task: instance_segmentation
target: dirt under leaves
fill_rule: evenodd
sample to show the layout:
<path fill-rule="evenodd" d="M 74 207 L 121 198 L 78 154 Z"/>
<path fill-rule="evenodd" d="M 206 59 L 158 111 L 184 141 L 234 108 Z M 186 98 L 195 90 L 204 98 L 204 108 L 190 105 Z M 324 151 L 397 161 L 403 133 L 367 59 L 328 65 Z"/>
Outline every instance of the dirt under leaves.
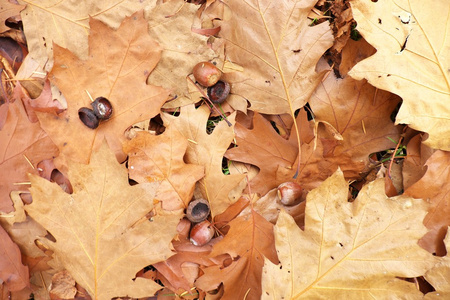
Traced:
<path fill-rule="evenodd" d="M 440 299 L 450 294 L 449 252 L 450 112 L 450 64 L 448 31 L 450 4 L 445 0 L 429 3 L 417 0 L 381 1 L 345 0 L 323 1 L 212 0 L 202 1 L 167 0 L 70 2 L 5 0 L 0 6 L 0 170 L 0 299 L 258 299 L 306 299 L 335 298 L 364 299 Z M 223 72 L 221 79 L 231 84 L 231 92 L 223 104 L 209 103 L 206 88 L 197 83 L 192 73 L 193 65 L 208 60 Z M 186 216 L 186 208 L 192 199 L 206 198 L 210 211 L 205 228 L 214 235 L 198 246 L 198 240 L 203 238 Z M 91 130 L 80 120 L 79 108 L 91 108 L 96 97 L 107 97 L 113 109 L 112 117 Z M 287 192 L 277 187 L 286 181 L 301 185 L 302 193 L 285 206 Z"/>

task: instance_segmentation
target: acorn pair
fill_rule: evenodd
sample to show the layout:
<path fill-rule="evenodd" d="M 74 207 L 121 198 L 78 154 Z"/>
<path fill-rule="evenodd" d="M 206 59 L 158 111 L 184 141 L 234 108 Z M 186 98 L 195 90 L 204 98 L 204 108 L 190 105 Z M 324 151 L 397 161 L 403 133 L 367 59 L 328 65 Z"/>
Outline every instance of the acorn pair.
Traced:
<path fill-rule="evenodd" d="M 86 107 L 80 108 L 78 112 L 79 117 L 83 124 L 92 129 L 96 129 L 99 125 L 100 121 L 104 121 L 108 120 L 111 116 L 113 112 L 112 105 L 108 99 L 104 97 L 97 97 L 91 104 L 94 109 L 90 109 Z"/>
<path fill-rule="evenodd" d="M 207 88 L 207 94 L 210 100 L 214 103 L 219 104 L 224 102 L 228 96 L 230 92 L 230 84 L 224 81 L 220 80 L 222 73 L 215 65 L 209 62 L 199 62 L 193 69 L 193 73 L 194 77 L 199 84 Z"/>

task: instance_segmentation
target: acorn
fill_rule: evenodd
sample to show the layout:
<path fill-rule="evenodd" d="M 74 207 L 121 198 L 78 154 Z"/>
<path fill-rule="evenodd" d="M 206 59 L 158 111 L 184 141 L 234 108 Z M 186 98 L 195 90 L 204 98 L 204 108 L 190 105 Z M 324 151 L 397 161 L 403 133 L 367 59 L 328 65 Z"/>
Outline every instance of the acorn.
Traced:
<path fill-rule="evenodd" d="M 93 110 L 98 119 L 103 121 L 108 120 L 111 116 L 113 112 L 112 104 L 110 102 L 107 98 L 103 97 L 97 97 L 91 104 L 93 108 Z"/>
<path fill-rule="evenodd" d="M 294 182 L 287 182 L 280 184 L 277 189 L 277 195 L 279 199 L 279 200 L 283 205 L 290 206 L 295 205 L 301 202 L 302 190 L 302 188 L 298 183 Z"/>
<path fill-rule="evenodd" d="M 189 220 L 194 223 L 198 223 L 204 221 L 202 220 L 206 220 L 210 213 L 210 209 L 209 202 L 203 198 L 199 198 L 194 200 L 189 203 L 187 208 L 186 215 Z"/>
<path fill-rule="evenodd" d="M 195 78 L 198 83 L 205 87 L 209 87 L 212 86 L 217 83 L 220 78 L 222 74 L 222 72 L 213 64 L 209 62 L 201 62 L 194 66 L 193 70 L 193 74 Z"/>
<path fill-rule="evenodd" d="M 99 120 L 93 110 L 86 107 L 83 107 L 78 110 L 78 114 L 80 119 L 84 125 L 85 125 L 91 129 L 96 129 L 99 125 Z"/>
<path fill-rule="evenodd" d="M 210 100 L 214 103 L 219 104 L 224 102 L 228 96 L 230 92 L 230 84 L 226 82 L 222 81 L 218 81 L 214 86 L 208 87 L 207 92 L 207 94 Z"/>
<path fill-rule="evenodd" d="M 190 232 L 190 242 L 196 246 L 202 246 L 208 243 L 213 237 L 215 232 L 213 227 L 209 221 L 205 220 L 193 226 Z"/>

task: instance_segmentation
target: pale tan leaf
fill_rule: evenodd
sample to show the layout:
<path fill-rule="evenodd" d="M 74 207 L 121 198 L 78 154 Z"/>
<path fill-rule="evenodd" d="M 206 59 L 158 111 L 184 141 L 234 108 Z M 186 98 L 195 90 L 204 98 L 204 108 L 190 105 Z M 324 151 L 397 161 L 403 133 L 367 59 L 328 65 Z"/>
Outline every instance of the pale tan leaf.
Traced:
<path fill-rule="evenodd" d="M 426 294 L 424 299 L 445 299 L 450 298 L 450 239 L 450 235 L 448 232 L 445 239 L 445 243 L 447 252 L 447 256 L 440 258 L 440 262 L 436 264 L 433 268 L 426 273 L 424 277 L 434 287 L 436 291 Z"/>

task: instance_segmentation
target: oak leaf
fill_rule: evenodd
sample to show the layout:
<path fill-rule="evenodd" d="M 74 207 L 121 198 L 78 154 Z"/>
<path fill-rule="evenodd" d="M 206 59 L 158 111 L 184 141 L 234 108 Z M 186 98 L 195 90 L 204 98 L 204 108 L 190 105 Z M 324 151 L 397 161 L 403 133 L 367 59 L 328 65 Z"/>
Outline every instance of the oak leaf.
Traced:
<path fill-rule="evenodd" d="M 117 296 L 142 297 L 152 295 L 161 287 L 153 281 L 142 278 L 135 278 L 137 272 L 146 266 L 168 258 L 172 253 L 169 246 L 175 232 L 180 216 L 165 214 L 154 208 L 153 203 L 158 183 L 145 183 L 132 186 L 128 185 L 128 176 L 126 168 L 118 163 L 114 156 L 104 143 L 98 152 L 93 153 L 91 163 L 87 165 L 69 162 L 68 177 L 73 187 L 73 194 L 67 194 L 56 184 L 34 175 L 30 177 L 32 184 L 31 191 L 33 203 L 24 207 L 28 214 L 47 229 L 56 240 L 54 243 L 42 237 L 41 242 L 54 252 L 54 257 L 74 278 L 94 299 L 110 299 Z M 153 210 L 155 215 L 149 221 L 146 215 Z"/>
<path fill-rule="evenodd" d="M 232 12 L 231 19 L 222 23 L 219 35 L 225 40 L 225 46 L 226 60 L 243 67 L 243 71 L 231 73 L 224 76 L 231 84 L 233 93 L 245 98 L 251 103 L 251 109 L 260 113 L 277 114 L 288 113 L 294 116 L 294 111 L 303 106 L 323 77 L 326 71 L 316 72 L 315 68 L 320 57 L 333 44 L 333 38 L 329 26 L 326 22 L 316 26 L 309 26 L 311 22 L 307 17 L 317 0 L 300 1 L 296 0 L 282 1 L 254 0 L 248 1 L 230 0 L 225 2 L 230 8 Z"/>
<path fill-rule="evenodd" d="M 19 0 L 20 3 L 27 4 L 27 7 L 22 12 L 22 20 L 25 25 L 24 32 L 27 39 L 28 49 L 32 58 L 39 62 L 40 68 L 50 72 L 53 65 L 53 42 L 68 49 L 77 56 L 83 59 L 88 58 L 88 36 L 90 28 L 90 17 L 94 17 L 114 28 L 118 28 L 124 17 L 130 16 L 137 11 L 155 5 L 156 0 L 131 1 L 133 0 L 107 0 L 99 2 L 94 0 L 90 0 L 79 2 L 72 2 L 68 1 L 56 2 L 53 0 L 41 0 L 37 2 L 28 0 Z"/>
<path fill-rule="evenodd" d="M 10 238 L 5 230 L 0 226 L 0 280 L 6 284 L 6 286 L 9 291 L 18 291 L 29 285 L 29 272 L 27 267 L 22 264 L 21 257 L 21 253 L 18 247 Z"/>
<path fill-rule="evenodd" d="M 144 131 L 138 132 L 136 137 L 124 144 L 124 152 L 128 154 L 128 165 L 130 177 L 140 183 L 157 181 L 161 182 L 156 194 L 156 198 L 162 200 L 164 209 L 169 210 L 184 209 L 192 199 L 195 183 L 203 177 L 204 173 L 203 166 L 184 163 L 183 158 L 188 146 L 188 141 L 173 127 L 168 127 L 163 134 L 156 136 Z"/>
<path fill-rule="evenodd" d="M 58 155 L 58 150 L 48 135 L 42 129 L 38 123 L 30 123 L 23 105 L 19 99 L 14 102 L 2 105 L 8 107 L 8 113 L 5 125 L 0 132 L 0 168 L 3 172 L 0 172 L 0 211 L 5 212 L 11 212 L 13 209 L 10 194 L 11 191 L 25 191 L 29 187 L 28 183 L 27 173 L 39 174 L 35 167 L 40 161 L 51 158 Z"/>
<path fill-rule="evenodd" d="M 149 74 L 156 65 L 160 57 L 161 48 L 149 36 L 147 32 L 147 23 L 141 11 L 125 19 L 119 29 L 115 31 L 103 23 L 94 19 L 90 20 L 91 31 L 89 36 L 90 54 L 88 60 L 82 60 L 65 48 L 55 45 L 55 63 L 49 77 L 59 88 L 67 99 L 68 107 L 66 112 L 56 117 L 49 114 L 38 113 L 39 120 L 44 129 L 58 146 L 62 152 L 73 160 L 88 163 L 92 149 L 97 149 L 105 138 L 120 160 L 124 160 L 125 156 L 122 151 L 122 143 L 125 139 L 123 134 L 126 129 L 133 124 L 152 117 L 159 113 L 160 108 L 167 98 L 168 92 L 161 87 L 149 86 L 145 82 Z M 89 94 L 94 98 L 102 96 L 108 98 L 113 108 L 113 115 L 107 122 L 103 122 L 97 129 L 93 130 L 84 125 L 79 118 L 78 111 L 81 107 L 90 107 L 91 100 Z"/>
<path fill-rule="evenodd" d="M 205 177 L 199 181 L 202 194 L 210 203 L 211 212 L 212 216 L 222 213 L 232 202 L 228 196 L 229 192 L 246 176 L 241 174 L 231 175 L 225 175 L 222 171 L 222 161 L 225 152 L 232 142 L 234 137 L 233 127 L 229 127 L 225 121 L 220 121 L 211 134 L 208 134 L 206 130 L 207 121 L 210 114 L 209 108 L 204 105 L 197 108 L 193 105 L 188 105 L 180 109 L 180 116 L 176 117 L 168 114 L 163 114 L 162 118 L 166 127 L 174 126 L 189 142 L 185 158 L 187 163 L 205 166 Z M 231 123 L 234 123 L 234 114 L 227 117 Z"/>
<path fill-rule="evenodd" d="M 264 257 L 274 263 L 278 262 L 277 256 L 274 245 L 273 234 L 273 225 L 253 210 L 252 212 L 247 215 L 236 218 L 229 223 L 230 229 L 224 239 L 215 244 L 212 251 L 209 256 L 212 257 L 224 254 L 229 254 L 232 259 L 231 265 L 223 266 L 218 265 L 203 269 L 204 273 L 196 282 L 197 286 L 206 291 L 214 289 L 222 282 L 224 285 L 224 294 L 221 299 L 260 299 L 261 295 L 261 277 L 264 261 Z"/>
<path fill-rule="evenodd" d="M 311 191 L 307 196 L 305 216 L 305 230 L 301 230 L 286 212 L 281 211 L 274 229 L 277 252 L 281 263 L 276 265 L 266 260 L 262 279 L 263 292 L 262 299 L 299 299 L 337 298 L 342 299 L 404 298 L 420 297 L 421 293 L 415 288 L 414 284 L 395 278 L 421 276 L 437 261 L 432 255 L 417 245 L 417 241 L 427 231 L 421 222 L 426 213 L 427 204 L 420 200 L 402 196 L 388 198 L 384 192 L 384 179 L 379 179 L 364 186 L 354 203 L 348 202 L 348 184 L 344 179 L 342 171 L 338 170 L 318 188 Z"/>
<path fill-rule="evenodd" d="M 450 150 L 450 109 L 448 105 L 450 97 L 450 79 L 448 71 L 450 67 L 450 41 L 444 33 L 448 31 L 450 11 L 450 3 L 446 0 L 433 1 L 433 5 L 424 6 L 424 2 L 419 0 L 383 1 L 374 1 L 356 0 L 351 2 L 354 18 L 358 25 L 358 30 L 370 44 L 377 49 L 377 53 L 359 63 L 348 73 L 356 79 L 366 78 L 373 86 L 398 94 L 404 100 L 396 117 L 396 122 L 406 124 L 415 129 L 429 133 L 429 137 L 425 142 L 428 146 L 444 150 Z"/>
<path fill-rule="evenodd" d="M 13 17 L 20 14 L 20 11 L 24 9 L 26 5 L 19 5 L 8 1 L 4 1 L 1 3 L 0 10 L 0 33 L 2 33 L 10 29 L 6 24 L 6 20 L 11 17 Z"/>
<path fill-rule="evenodd" d="M 445 238 L 447 256 L 440 258 L 440 261 L 424 275 L 425 279 L 434 287 L 435 291 L 430 293 L 427 293 L 424 298 L 425 300 L 434 299 L 441 299 L 450 298 L 450 235 L 448 232 Z"/>
<path fill-rule="evenodd" d="M 414 184 L 405 190 L 405 194 L 411 197 L 423 199 L 431 204 L 428 210 L 428 213 L 423 222 L 430 231 L 419 241 L 420 245 L 430 252 L 441 256 L 446 254 L 445 246 L 443 240 L 447 232 L 447 227 L 450 226 L 450 200 L 449 196 L 450 192 L 450 152 L 436 151 L 426 162 L 427 169 L 424 176 Z"/>

